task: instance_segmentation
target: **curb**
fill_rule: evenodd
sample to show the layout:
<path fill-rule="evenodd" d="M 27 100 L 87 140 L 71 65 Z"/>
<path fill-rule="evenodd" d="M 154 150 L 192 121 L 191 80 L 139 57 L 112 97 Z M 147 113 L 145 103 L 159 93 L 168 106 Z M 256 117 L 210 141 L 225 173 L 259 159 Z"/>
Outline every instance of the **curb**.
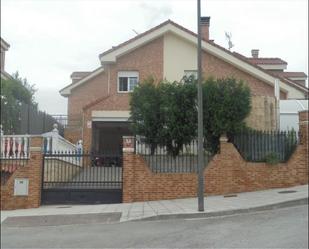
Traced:
<path fill-rule="evenodd" d="M 216 217 L 232 215 L 240 214 L 244 214 L 261 211 L 272 210 L 276 209 L 296 206 L 301 205 L 308 205 L 308 197 L 304 198 L 288 201 L 272 204 L 261 206 L 249 208 L 222 211 L 203 213 L 190 213 L 168 214 L 164 214 L 133 220 L 128 220 L 128 222 L 149 221 L 169 220 L 176 219 L 197 218 L 205 218 Z"/>

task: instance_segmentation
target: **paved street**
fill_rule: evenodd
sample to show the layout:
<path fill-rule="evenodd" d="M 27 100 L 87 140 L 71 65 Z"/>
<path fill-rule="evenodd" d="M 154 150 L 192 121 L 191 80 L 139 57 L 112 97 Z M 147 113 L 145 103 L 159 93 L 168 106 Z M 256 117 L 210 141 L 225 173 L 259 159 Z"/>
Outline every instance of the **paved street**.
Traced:
<path fill-rule="evenodd" d="M 181 219 L 173 220 L 151 221 L 141 221 L 107 224 L 105 218 L 99 219 L 101 223 L 91 223 L 80 225 L 76 224 L 57 226 L 49 226 L 43 225 L 37 226 L 32 226 L 28 222 L 28 227 L 22 227 L 24 221 L 22 216 L 19 227 L 17 219 L 12 223 L 2 224 L 1 238 L 1 248 L 100 248 L 105 247 L 116 248 L 131 247 L 129 248 L 142 247 L 185 247 L 206 248 L 204 247 L 227 248 L 235 247 L 242 248 L 308 248 L 308 205 L 298 206 L 254 213 L 212 218 Z"/>

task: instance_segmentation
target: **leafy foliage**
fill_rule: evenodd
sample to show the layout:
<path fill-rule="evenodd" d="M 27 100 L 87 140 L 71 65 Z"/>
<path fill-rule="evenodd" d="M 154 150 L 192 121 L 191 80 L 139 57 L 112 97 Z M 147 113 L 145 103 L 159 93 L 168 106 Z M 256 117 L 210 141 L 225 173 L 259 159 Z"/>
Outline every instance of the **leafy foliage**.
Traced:
<path fill-rule="evenodd" d="M 13 79 L 5 80 L 1 78 L 1 124 L 3 125 L 3 129 L 5 133 L 14 133 L 20 129 L 20 120 L 21 104 L 24 103 L 28 104 L 37 105 L 34 100 L 34 95 L 36 91 L 33 85 L 29 84 L 26 79 L 22 79 L 17 72 L 13 75 Z"/>
<path fill-rule="evenodd" d="M 187 84 L 180 84 L 177 82 L 172 83 L 161 83 L 158 87 L 160 99 L 160 108 L 162 117 L 163 125 L 163 129 L 161 134 L 160 143 L 166 146 L 168 152 L 174 156 L 177 156 L 184 145 L 189 144 L 196 136 L 197 123 L 196 98 L 196 85 L 191 83 Z"/>
<path fill-rule="evenodd" d="M 190 77 L 187 79 L 183 79 L 184 83 L 174 82 L 162 82 L 156 85 L 153 79 L 150 78 L 135 88 L 132 94 L 130 103 L 131 107 L 131 120 L 134 133 L 146 137 L 146 143 L 150 144 L 152 153 L 158 144 L 166 146 L 168 152 L 174 156 L 178 155 L 184 145 L 188 144 L 197 136 L 197 109 L 196 105 L 197 91 L 196 80 Z M 217 80 L 210 78 L 203 82 L 203 100 L 204 130 L 205 142 L 204 147 L 211 152 L 217 152 L 219 143 L 219 139 L 222 134 L 227 134 L 232 133 L 241 129 L 245 126 L 244 120 L 250 112 L 251 106 L 250 91 L 248 87 L 232 78 L 222 79 Z"/>
<path fill-rule="evenodd" d="M 244 120 L 249 114 L 251 109 L 251 97 L 249 87 L 245 86 L 242 81 L 237 82 L 234 78 L 218 79 L 208 78 L 203 84 L 203 119 L 205 142 L 206 140 L 205 147 L 212 152 L 217 152 L 218 150 L 220 136 L 224 134 L 228 135 L 236 132 L 246 127 Z"/>
<path fill-rule="evenodd" d="M 279 161 L 279 157 L 278 154 L 274 152 L 271 152 L 265 156 L 265 159 L 264 159 L 267 164 L 274 165 L 278 164 L 280 160 Z"/>
<path fill-rule="evenodd" d="M 153 78 L 149 78 L 137 86 L 136 86 L 133 91 L 131 95 L 130 103 L 131 109 L 131 114 L 132 128 L 134 133 L 145 137 L 147 143 L 151 145 L 151 151 L 153 155 L 155 148 L 159 143 L 160 141 L 160 136 L 163 126 L 162 117 L 159 104 L 160 100 L 159 91 L 158 91 Z"/>

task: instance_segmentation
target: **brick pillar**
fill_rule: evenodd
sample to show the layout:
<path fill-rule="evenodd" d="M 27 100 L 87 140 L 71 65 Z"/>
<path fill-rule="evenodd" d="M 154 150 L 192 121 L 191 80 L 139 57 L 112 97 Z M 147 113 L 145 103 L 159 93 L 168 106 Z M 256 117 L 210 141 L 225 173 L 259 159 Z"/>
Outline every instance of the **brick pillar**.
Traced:
<path fill-rule="evenodd" d="M 134 201 L 134 179 L 135 171 L 134 173 L 135 155 L 135 138 L 132 136 L 124 136 L 123 139 L 123 202 L 125 203 Z"/>
<path fill-rule="evenodd" d="M 308 184 L 309 160 L 308 149 L 309 151 L 308 130 L 308 110 L 304 110 L 306 111 L 300 111 L 299 114 L 299 140 L 300 138 L 298 149 L 297 147 L 296 155 L 295 166 L 297 170 L 297 174 L 298 178 L 297 183 L 300 184 Z"/>
<path fill-rule="evenodd" d="M 300 140 L 300 144 L 309 146 L 308 145 L 308 110 L 304 110 L 299 112 L 299 124 Z"/>
<path fill-rule="evenodd" d="M 93 141 L 92 140 L 92 136 L 93 124 L 91 116 L 91 111 L 87 110 L 88 111 L 84 111 L 83 122 L 82 129 L 83 129 L 82 133 L 83 147 L 83 151 L 87 151 L 87 152 L 92 150 L 92 145 Z"/>
<path fill-rule="evenodd" d="M 1 210 L 5 210 L 25 208 L 32 208 L 39 207 L 41 203 L 41 197 L 42 175 L 42 165 L 43 161 L 42 148 L 43 141 L 42 137 L 38 137 L 32 136 L 30 139 L 30 157 L 28 161 L 27 159 L 27 164 L 23 166 L 19 166 L 15 172 L 13 173 L 4 186 L 1 186 Z M 28 188 L 28 195 L 22 196 L 18 196 L 14 195 L 14 187 L 15 179 L 21 179 L 28 179 L 29 183 Z"/>
<path fill-rule="evenodd" d="M 32 207 L 38 207 L 41 205 L 41 201 L 42 179 L 43 159 L 42 148 L 43 142 L 43 138 L 41 137 L 31 137 L 30 146 L 30 156 L 29 175 L 28 173 L 29 181 L 29 206 Z"/>

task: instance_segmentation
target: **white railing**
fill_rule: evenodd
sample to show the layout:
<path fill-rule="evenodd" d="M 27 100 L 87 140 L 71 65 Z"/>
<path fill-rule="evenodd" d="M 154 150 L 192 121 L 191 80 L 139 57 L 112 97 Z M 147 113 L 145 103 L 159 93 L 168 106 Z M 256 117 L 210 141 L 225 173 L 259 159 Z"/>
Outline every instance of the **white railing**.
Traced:
<path fill-rule="evenodd" d="M 29 152 L 30 136 L 28 135 L 1 135 L 0 159 L 25 159 L 29 158 L 30 153 Z"/>
<path fill-rule="evenodd" d="M 78 146 L 73 144 L 64 138 L 60 135 L 56 125 L 55 123 L 54 128 L 51 132 L 45 133 L 42 135 L 44 138 L 44 152 L 46 153 L 50 153 L 69 152 L 78 151 Z"/>
<path fill-rule="evenodd" d="M 80 166 L 82 165 L 82 161 L 80 156 L 78 155 L 82 154 L 82 149 L 81 144 L 80 142 L 79 146 L 73 144 L 64 138 L 60 135 L 57 128 L 57 124 L 54 124 L 54 129 L 50 132 L 43 134 L 44 139 L 43 148 L 44 153 L 49 154 L 48 159 L 52 159 L 50 158 L 56 159 Z M 64 155 L 68 154 L 71 156 L 66 156 Z"/>

